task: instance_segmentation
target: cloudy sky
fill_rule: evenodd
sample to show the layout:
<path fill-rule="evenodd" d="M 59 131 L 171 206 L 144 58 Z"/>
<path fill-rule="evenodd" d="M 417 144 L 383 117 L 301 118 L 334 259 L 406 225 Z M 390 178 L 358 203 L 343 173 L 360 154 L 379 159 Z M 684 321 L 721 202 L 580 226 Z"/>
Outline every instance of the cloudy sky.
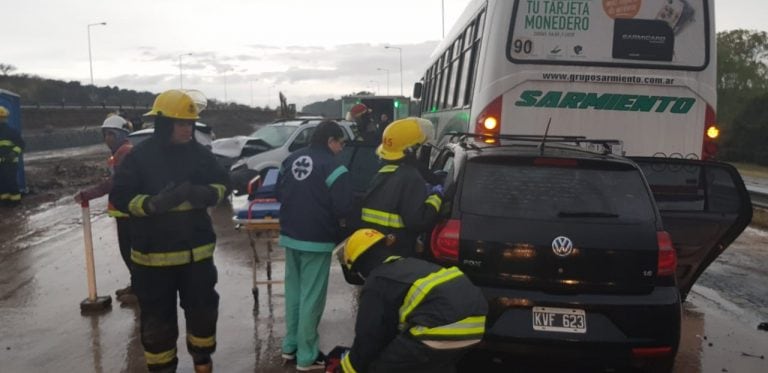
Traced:
<path fill-rule="evenodd" d="M 381 1 L 359 0 L 208 0 L 140 0 L 126 1 L 104 0 L 2 0 L 3 4 L 0 26 L 0 62 L 17 66 L 17 72 L 57 79 L 90 82 L 87 24 L 106 22 L 106 26 L 90 26 L 94 84 L 156 92 L 179 87 L 179 59 L 182 54 L 183 87 L 201 89 L 208 97 L 256 106 L 277 105 L 277 91 L 281 91 L 300 107 L 311 102 L 363 90 L 387 94 L 387 69 L 389 73 L 389 94 L 400 94 L 399 55 L 398 49 L 384 49 L 387 45 L 401 48 L 403 64 L 403 94 L 410 95 L 413 84 L 422 74 L 430 54 L 442 36 L 441 8 L 444 3 L 446 33 L 470 0 L 393 0 Z M 768 30 L 768 0 L 716 0 L 716 23 L 718 31 L 740 28 Z"/>

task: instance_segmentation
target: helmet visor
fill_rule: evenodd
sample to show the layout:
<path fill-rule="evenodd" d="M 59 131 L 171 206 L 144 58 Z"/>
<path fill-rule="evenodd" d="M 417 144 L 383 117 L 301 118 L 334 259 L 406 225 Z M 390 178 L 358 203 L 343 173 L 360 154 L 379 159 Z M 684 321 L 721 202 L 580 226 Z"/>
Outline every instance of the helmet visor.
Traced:
<path fill-rule="evenodd" d="M 205 95 L 201 92 L 197 90 L 185 90 L 185 93 L 188 94 L 196 106 L 198 110 L 198 114 L 204 110 L 207 106 L 207 99 Z"/>

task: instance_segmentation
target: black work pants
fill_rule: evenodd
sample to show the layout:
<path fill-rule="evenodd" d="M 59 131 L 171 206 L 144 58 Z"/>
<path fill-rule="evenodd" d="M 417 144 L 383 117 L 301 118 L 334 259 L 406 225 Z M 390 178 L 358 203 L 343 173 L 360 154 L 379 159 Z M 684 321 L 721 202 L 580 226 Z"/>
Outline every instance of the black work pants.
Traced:
<path fill-rule="evenodd" d="M 395 372 L 402 373 L 449 373 L 457 371 L 455 366 L 467 350 L 466 348 L 456 349 L 434 349 L 406 335 L 400 334 L 391 342 L 387 346 L 378 357 L 371 365 L 368 371 L 372 373 Z"/>
<path fill-rule="evenodd" d="M 4 204 L 15 204 L 21 201 L 21 196 L 20 191 L 17 179 L 18 175 L 18 163 L 9 161 L 0 161 L 0 202 Z"/>
<path fill-rule="evenodd" d="M 147 267 L 133 263 L 133 290 L 138 298 L 141 311 L 141 338 L 149 371 L 174 372 L 178 361 L 176 354 L 176 342 L 178 337 L 177 306 L 177 292 L 180 299 L 180 304 L 185 313 L 186 325 L 187 348 L 196 365 L 207 363 L 216 348 L 215 336 L 218 313 L 219 296 L 214 288 L 217 281 L 217 270 L 211 258 L 200 262 L 168 267 Z"/>
<path fill-rule="evenodd" d="M 132 268 L 133 264 L 131 260 L 131 223 L 130 218 L 124 217 L 115 218 L 117 229 L 118 243 L 121 256 L 129 272 L 132 284 Z"/>

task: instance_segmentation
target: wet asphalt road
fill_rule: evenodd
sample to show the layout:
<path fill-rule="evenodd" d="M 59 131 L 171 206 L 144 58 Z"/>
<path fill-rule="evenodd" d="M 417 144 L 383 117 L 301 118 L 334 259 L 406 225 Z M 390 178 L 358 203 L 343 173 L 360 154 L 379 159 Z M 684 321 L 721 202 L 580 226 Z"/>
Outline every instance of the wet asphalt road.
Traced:
<path fill-rule="evenodd" d="M 122 306 L 114 299 L 113 291 L 127 284 L 127 274 L 118 252 L 113 221 L 104 214 L 105 198 L 99 199 L 92 206 L 93 237 L 96 255 L 96 272 L 99 295 L 113 295 L 112 309 L 94 316 L 80 315 L 79 304 L 87 295 L 80 208 L 66 198 L 36 208 L 32 211 L 0 210 L 0 259 L 4 270 L 0 272 L 0 372 L 145 372 L 143 354 L 138 335 L 138 309 Z M 676 372 L 768 372 L 768 354 L 768 333 L 756 330 L 758 321 L 768 321 L 767 273 L 764 266 L 768 261 L 768 234 L 750 228 L 704 275 L 685 304 L 681 349 L 676 362 Z M 251 251 L 247 234 L 234 230 L 228 207 L 220 207 L 212 211 L 219 237 L 215 259 L 219 274 L 218 289 L 221 299 L 217 338 L 219 348 L 213 359 L 217 372 L 292 372 L 294 367 L 282 367 L 279 355 L 281 338 L 284 332 L 283 307 L 283 289 L 280 284 L 260 286 L 260 302 L 255 308 L 252 293 Z M 338 266 L 334 264 L 331 273 L 328 301 L 320 328 L 322 349 L 327 351 L 337 344 L 351 343 L 356 305 L 356 289 L 345 283 Z M 179 343 L 180 372 L 192 372 L 191 360 L 185 350 L 182 331 Z M 281 248 L 274 251 L 273 279 L 282 279 Z M 266 279 L 263 261 L 257 269 L 258 279 Z M 538 371 L 535 366 L 515 371 Z M 266 250 L 261 244 L 258 251 L 263 258 Z"/>

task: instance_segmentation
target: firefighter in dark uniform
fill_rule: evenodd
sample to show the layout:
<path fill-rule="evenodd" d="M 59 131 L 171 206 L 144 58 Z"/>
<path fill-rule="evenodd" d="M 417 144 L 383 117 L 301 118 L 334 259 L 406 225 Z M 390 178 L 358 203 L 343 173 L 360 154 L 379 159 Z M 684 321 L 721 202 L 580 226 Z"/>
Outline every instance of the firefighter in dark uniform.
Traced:
<path fill-rule="evenodd" d="M 385 163 L 374 177 L 363 200 L 360 218 L 362 227 L 375 229 L 385 234 L 394 234 L 397 239 L 396 254 L 403 256 L 416 256 L 416 241 L 419 234 L 432 228 L 438 216 L 442 202 L 442 185 L 429 186 L 415 165 L 415 151 L 428 139 L 421 128 L 429 121 L 419 118 L 405 118 L 391 123 L 384 131 L 381 144 L 377 149 L 377 154 Z"/>
<path fill-rule="evenodd" d="M 19 204 L 21 200 L 21 195 L 18 183 L 18 170 L 19 156 L 26 146 L 19 133 L 10 127 L 7 122 L 10 114 L 9 110 L 0 105 L 0 205 L 7 206 L 15 206 Z"/>
<path fill-rule="evenodd" d="M 151 372 L 174 372 L 177 365 L 176 341 L 178 336 L 177 317 L 177 292 L 185 314 L 187 348 L 193 359 L 195 372 L 210 372 L 212 368 L 211 354 L 215 351 L 219 296 L 214 288 L 217 281 L 217 271 L 213 261 L 213 256 L 216 237 L 207 208 L 216 205 L 229 194 L 229 175 L 216 161 L 212 153 L 194 140 L 194 125 L 206 99 L 197 91 L 170 90 L 158 95 L 148 116 L 155 116 L 155 130 L 152 137 L 133 148 L 117 171 L 110 199 L 116 208 L 130 213 L 132 221 L 132 238 L 133 290 L 138 298 L 141 311 L 141 338 L 148 367 Z"/>
<path fill-rule="evenodd" d="M 396 240 L 373 229 L 360 229 L 351 235 L 339 251 L 343 264 L 351 271 L 357 273 L 366 280 L 360 296 L 355 329 L 355 338 L 351 349 L 341 359 L 339 370 L 346 373 L 361 372 L 453 372 L 457 362 L 470 346 L 480 342 L 485 331 L 485 322 L 488 305 L 483 293 L 456 267 L 445 268 L 420 259 L 391 256 L 392 249 L 388 245 L 397 245 Z"/>

